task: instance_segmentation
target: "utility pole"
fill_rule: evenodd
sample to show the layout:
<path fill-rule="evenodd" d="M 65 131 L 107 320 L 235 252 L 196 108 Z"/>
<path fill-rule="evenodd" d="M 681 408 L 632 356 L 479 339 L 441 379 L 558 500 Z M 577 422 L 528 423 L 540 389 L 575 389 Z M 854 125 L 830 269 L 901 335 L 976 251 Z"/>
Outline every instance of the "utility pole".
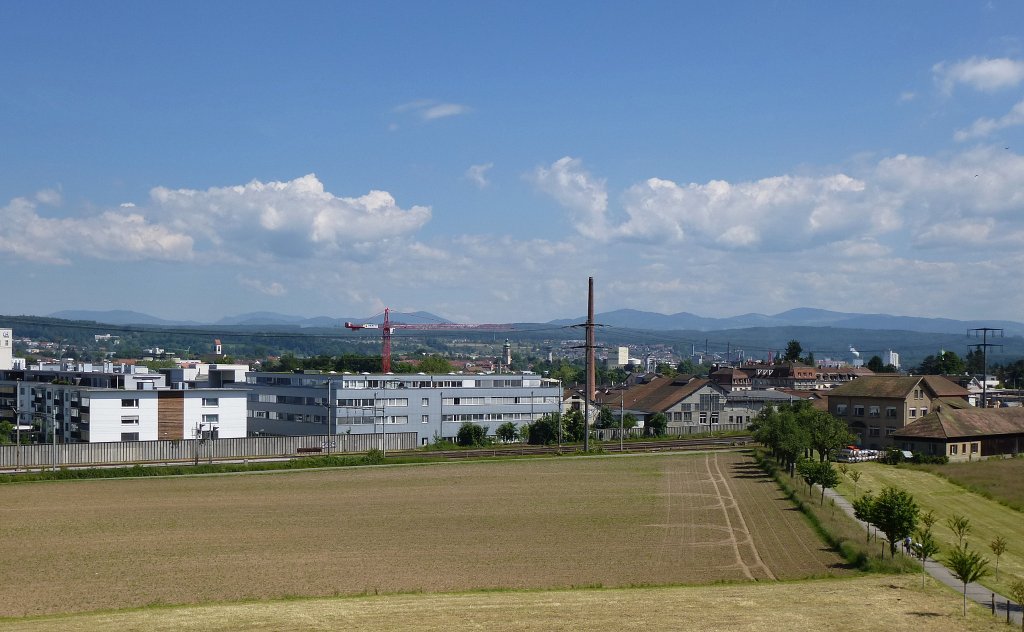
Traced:
<path fill-rule="evenodd" d="M 586 369 L 586 382 L 584 398 L 584 451 L 589 453 L 589 405 L 596 392 L 596 381 L 594 329 L 598 325 L 594 323 L 594 278 L 589 276 L 588 285 L 588 314 L 586 323 L 574 325 L 571 327 L 584 327 L 586 332 L 585 343 L 582 347 L 585 351 Z"/>
<path fill-rule="evenodd" d="M 624 422 L 624 388 L 620 393 L 620 453 L 624 452 L 623 451 L 623 444 Z"/>
<path fill-rule="evenodd" d="M 561 452 L 563 418 L 563 409 L 564 391 L 562 385 L 561 378 L 558 381 L 558 402 L 559 408 L 557 430 L 558 451 Z"/>
<path fill-rule="evenodd" d="M 967 332 L 976 336 L 980 333 L 983 339 L 982 343 L 970 345 L 976 349 L 981 349 L 983 354 L 983 364 L 982 379 L 983 385 L 982 408 L 988 408 L 987 391 L 987 351 L 988 347 L 998 347 L 1002 348 L 1003 345 L 988 343 L 987 339 L 990 332 L 995 336 L 1003 337 L 1003 328 L 995 328 L 984 327 L 971 329 Z"/>
<path fill-rule="evenodd" d="M 336 429 L 336 422 L 334 425 L 335 430 L 332 431 L 332 420 L 335 419 L 335 403 L 333 394 L 333 379 L 327 379 L 327 398 L 326 403 L 328 408 L 327 425 L 327 454 L 330 455 L 333 443 L 337 434 Z"/>
<path fill-rule="evenodd" d="M 56 411 L 55 407 L 51 407 L 52 437 L 53 462 L 52 469 L 56 473 L 58 460 L 57 455 L 57 432 Z"/>

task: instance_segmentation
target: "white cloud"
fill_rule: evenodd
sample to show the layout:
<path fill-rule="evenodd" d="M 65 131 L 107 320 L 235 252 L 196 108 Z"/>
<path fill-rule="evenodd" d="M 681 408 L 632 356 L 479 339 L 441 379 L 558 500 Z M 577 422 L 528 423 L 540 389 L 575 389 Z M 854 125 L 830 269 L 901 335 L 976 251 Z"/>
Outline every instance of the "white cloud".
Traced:
<path fill-rule="evenodd" d="M 410 113 L 424 121 L 430 121 L 442 118 L 461 115 L 471 112 L 471 108 L 462 104 L 444 102 L 423 99 L 405 103 L 395 107 L 391 110 L 395 113 Z M 397 129 L 396 125 L 392 124 L 393 128 Z"/>
<path fill-rule="evenodd" d="M 37 192 L 34 197 L 39 203 L 51 206 L 57 206 L 61 204 L 62 200 L 62 194 L 57 190 L 49 189 L 45 189 Z"/>
<path fill-rule="evenodd" d="M 930 247 L 945 242 L 936 226 L 957 227 L 967 245 L 1010 245 L 1024 225 L 1024 158 L 998 148 L 982 147 L 941 159 L 903 155 L 884 158 L 852 175 L 837 173 L 814 176 L 781 175 L 750 182 L 714 181 L 682 184 L 654 177 L 629 188 L 621 195 L 625 220 L 611 221 L 604 184 L 585 171 L 578 159 L 562 158 L 549 168 L 538 168 L 534 180 L 571 213 L 581 236 L 606 242 L 626 241 L 654 246 L 691 246 L 751 252 L 804 251 L 834 244 L 845 249 Z"/>
<path fill-rule="evenodd" d="M 934 77 L 946 94 L 950 94 L 957 85 L 964 85 L 985 92 L 993 92 L 1004 88 L 1013 87 L 1024 81 L 1024 61 L 1005 58 L 996 58 L 973 57 L 950 64 L 943 62 L 934 65 L 932 69 Z"/>
<path fill-rule="evenodd" d="M 899 103 L 906 103 L 915 100 L 917 96 L 915 92 L 911 91 L 904 91 L 899 95 L 898 100 Z"/>
<path fill-rule="evenodd" d="M 199 258 L 227 262 L 267 262 L 349 258 L 363 260 L 388 241 L 415 233 L 431 219 L 431 209 L 417 205 L 403 210 L 386 191 L 371 191 L 359 197 L 339 197 L 327 192 L 314 174 L 288 181 L 263 183 L 255 180 L 245 185 L 211 188 L 206 190 L 154 188 L 147 203 L 140 205 L 129 203 L 90 216 L 58 218 L 44 217 L 37 212 L 38 200 L 55 203 L 57 198 L 44 192 L 32 200 L 18 197 L 0 210 L 0 219 L 9 228 L 0 250 L 15 257 L 64 264 L 80 258 L 169 261 Z"/>
<path fill-rule="evenodd" d="M 550 168 L 536 167 L 530 178 L 537 188 L 555 198 L 558 202 L 572 211 L 577 231 L 586 236 L 605 240 L 606 222 L 605 214 L 608 204 L 608 197 L 603 180 L 593 178 L 582 166 L 582 161 L 567 156 L 555 161 Z"/>
<path fill-rule="evenodd" d="M 400 208 L 393 197 L 385 191 L 373 191 L 356 198 L 338 197 L 326 191 L 316 175 L 311 174 L 285 182 L 261 182 L 255 180 L 245 185 L 211 188 L 204 191 L 185 189 L 174 190 L 158 187 L 151 191 L 148 211 L 164 220 L 176 230 L 191 233 L 206 249 L 240 258 L 274 259 L 283 257 L 301 259 L 351 255 L 355 256 L 372 244 L 417 231 L 429 221 L 431 214 L 429 207 L 415 206 L 408 209 Z"/>
<path fill-rule="evenodd" d="M 41 216 L 37 211 L 37 202 L 23 198 L 16 198 L 0 210 L 0 221 L 5 227 L 5 236 L 0 242 L 0 251 L 15 259 L 54 264 L 70 264 L 73 260 L 87 258 L 123 261 L 155 260 L 162 261 L 184 261 L 193 258 L 193 239 L 186 234 L 151 222 L 142 215 L 125 209 L 108 211 L 95 216 L 82 218 L 54 218 Z M 60 202 L 51 195 L 44 194 L 35 198 L 51 203 Z"/>
<path fill-rule="evenodd" d="M 491 183 L 486 174 L 494 167 L 493 163 L 484 163 L 486 164 L 473 165 L 468 168 L 464 176 L 481 189 L 485 188 Z"/>
<path fill-rule="evenodd" d="M 244 276 L 238 276 L 239 283 L 244 286 L 266 295 L 276 297 L 284 296 L 288 293 L 287 288 L 281 283 L 274 281 L 267 282 L 262 280 Z"/>
<path fill-rule="evenodd" d="M 957 131 L 954 136 L 955 140 L 960 141 L 986 137 L 995 132 L 1006 128 L 1024 125 L 1024 101 L 1019 101 L 1007 114 L 997 119 L 987 118 L 980 118 L 976 120 L 966 129 Z"/>

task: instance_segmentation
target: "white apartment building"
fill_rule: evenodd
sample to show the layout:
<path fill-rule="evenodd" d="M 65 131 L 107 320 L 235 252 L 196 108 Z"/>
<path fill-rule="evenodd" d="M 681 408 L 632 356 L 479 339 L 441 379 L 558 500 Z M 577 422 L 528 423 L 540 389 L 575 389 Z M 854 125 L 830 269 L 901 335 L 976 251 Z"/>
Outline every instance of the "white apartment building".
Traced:
<path fill-rule="evenodd" d="M 41 442 L 55 441 L 62 443 L 193 439 L 198 436 L 221 438 L 246 437 L 246 392 L 237 389 L 223 388 L 176 389 L 168 387 L 164 375 L 150 372 L 144 367 L 122 365 L 63 362 L 59 364 L 35 365 L 25 370 L 0 370 L 0 403 L 15 411 L 18 423 L 39 428 L 34 440 Z"/>
<path fill-rule="evenodd" d="M 13 368 L 13 331 L 8 328 L 0 328 L 0 370 L 9 370 Z"/>

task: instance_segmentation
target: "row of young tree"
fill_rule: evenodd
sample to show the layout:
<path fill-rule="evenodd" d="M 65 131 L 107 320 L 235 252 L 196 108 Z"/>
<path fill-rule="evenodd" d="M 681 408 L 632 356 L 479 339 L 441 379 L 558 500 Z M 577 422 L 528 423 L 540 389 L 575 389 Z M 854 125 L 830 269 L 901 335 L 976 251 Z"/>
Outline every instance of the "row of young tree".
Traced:
<path fill-rule="evenodd" d="M 765 406 L 750 424 L 754 438 L 768 448 L 773 456 L 791 475 L 795 475 L 798 461 L 811 458 L 816 452 L 819 462 L 833 462 L 840 449 L 850 444 L 855 438 L 848 430 L 845 422 L 834 417 L 826 411 L 816 409 L 807 401 L 797 401 L 776 406 Z"/>
<path fill-rule="evenodd" d="M 932 511 L 922 513 L 910 492 L 894 487 L 886 487 L 877 496 L 867 493 L 854 500 L 853 507 L 857 518 L 873 526 L 885 535 L 890 551 L 890 557 L 894 557 L 899 543 L 906 543 L 905 552 L 916 556 L 922 564 L 922 587 L 924 581 L 925 565 L 929 558 L 935 559 L 942 550 L 931 530 L 937 519 Z M 946 519 L 945 524 L 958 540 L 941 561 L 962 584 L 963 594 L 963 613 L 966 617 L 968 584 L 975 582 L 989 574 L 989 560 L 980 551 L 972 550 L 967 538 L 972 529 L 969 518 L 961 515 L 953 515 Z M 1004 536 L 997 536 L 987 545 L 995 559 L 995 575 L 998 582 L 999 558 L 1007 551 L 1008 543 Z M 1009 584 L 1010 597 L 1019 603 L 1024 603 L 1024 580 L 1019 579 Z"/>

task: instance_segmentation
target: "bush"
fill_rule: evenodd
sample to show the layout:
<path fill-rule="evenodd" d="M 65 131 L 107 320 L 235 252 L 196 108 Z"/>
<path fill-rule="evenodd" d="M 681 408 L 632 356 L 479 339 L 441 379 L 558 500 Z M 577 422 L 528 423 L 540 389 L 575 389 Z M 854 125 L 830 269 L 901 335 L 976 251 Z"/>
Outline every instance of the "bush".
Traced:
<path fill-rule="evenodd" d="M 487 441 L 486 436 L 487 430 L 485 427 L 469 422 L 464 422 L 460 427 L 456 437 L 456 443 L 460 446 L 466 447 L 486 445 Z"/>
<path fill-rule="evenodd" d="M 645 433 L 649 436 L 660 437 L 665 436 L 668 422 L 667 417 L 662 413 L 656 413 L 648 420 L 645 426 Z"/>
<path fill-rule="evenodd" d="M 948 456 L 942 455 L 926 455 L 918 453 L 915 453 L 912 459 L 912 462 L 918 464 L 934 464 L 943 465 L 949 462 Z"/>

